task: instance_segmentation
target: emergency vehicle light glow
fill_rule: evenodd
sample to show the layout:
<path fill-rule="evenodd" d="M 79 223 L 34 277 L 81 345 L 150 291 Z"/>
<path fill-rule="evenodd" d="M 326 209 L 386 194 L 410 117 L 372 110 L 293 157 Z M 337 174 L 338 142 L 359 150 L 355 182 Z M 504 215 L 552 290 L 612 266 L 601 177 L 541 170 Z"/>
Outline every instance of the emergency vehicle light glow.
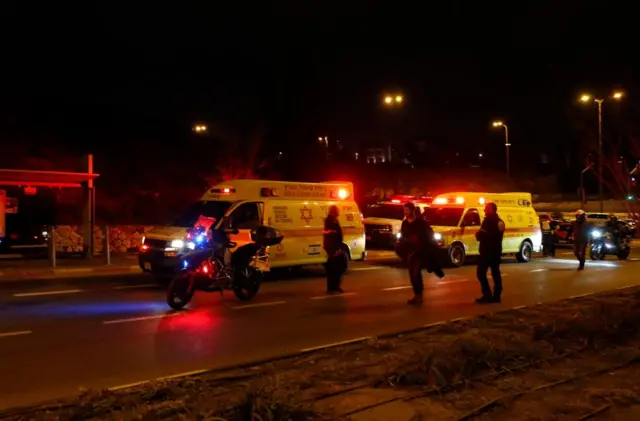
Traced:
<path fill-rule="evenodd" d="M 447 198 L 437 198 L 434 200 L 434 204 L 447 204 L 448 202 Z"/>
<path fill-rule="evenodd" d="M 212 188 L 211 190 L 210 188 L 210 193 L 227 194 L 237 193 L 235 188 Z"/>
<path fill-rule="evenodd" d="M 463 204 L 464 202 L 464 198 L 462 197 L 457 197 L 456 199 L 456 203 L 459 204 Z"/>
<path fill-rule="evenodd" d="M 349 195 L 348 191 L 345 189 L 340 189 L 338 192 L 338 197 L 343 200 L 346 199 Z"/>
<path fill-rule="evenodd" d="M 397 199 L 392 199 L 391 202 L 394 203 L 401 203 L 401 201 Z"/>
<path fill-rule="evenodd" d="M 483 205 L 486 204 L 486 201 L 484 197 L 480 197 L 478 200 L 479 204 Z"/>

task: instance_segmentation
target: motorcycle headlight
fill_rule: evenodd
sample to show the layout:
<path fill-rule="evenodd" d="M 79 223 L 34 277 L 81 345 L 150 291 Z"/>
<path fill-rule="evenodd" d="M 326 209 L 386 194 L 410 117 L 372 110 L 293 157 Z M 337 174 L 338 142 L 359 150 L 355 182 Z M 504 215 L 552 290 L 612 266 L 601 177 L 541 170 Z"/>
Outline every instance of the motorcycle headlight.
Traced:
<path fill-rule="evenodd" d="M 602 234 L 601 232 L 597 230 L 594 230 L 591 232 L 591 236 L 594 238 L 598 238 L 602 236 Z"/>
<path fill-rule="evenodd" d="M 441 241 L 442 239 L 442 234 L 440 233 L 434 233 L 434 239 L 437 241 Z"/>
<path fill-rule="evenodd" d="M 174 248 L 179 248 L 177 249 L 184 247 L 184 245 L 185 245 L 183 240 L 173 240 L 171 243 L 171 247 Z"/>

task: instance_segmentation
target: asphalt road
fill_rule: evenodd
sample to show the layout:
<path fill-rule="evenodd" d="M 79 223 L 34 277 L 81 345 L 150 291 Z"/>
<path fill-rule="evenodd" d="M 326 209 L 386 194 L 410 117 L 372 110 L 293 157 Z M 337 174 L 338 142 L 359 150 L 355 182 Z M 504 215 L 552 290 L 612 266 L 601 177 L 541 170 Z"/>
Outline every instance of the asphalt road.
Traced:
<path fill-rule="evenodd" d="M 324 281 L 320 272 L 311 270 L 299 279 L 265 283 L 259 295 L 249 303 L 239 302 L 228 292 L 222 300 L 219 294 L 198 293 L 188 311 L 171 312 L 166 305 L 164 289 L 145 276 L 112 278 L 4 285 L 0 286 L 0 383 L 0 407 L 23 405 L 76 394 L 80 388 L 107 388 L 187 372 L 249 361 L 281 354 L 493 311 L 640 284 L 640 258 L 634 257 L 624 263 L 611 258 L 603 262 L 588 262 L 585 272 L 576 272 L 577 264 L 565 250 L 555 259 L 536 259 L 530 264 L 503 263 L 505 289 L 502 304 L 478 305 L 472 301 L 480 294 L 473 265 L 449 271 L 442 282 L 431 276 L 425 277 L 427 287 L 425 304 L 419 309 L 405 304 L 411 295 L 407 273 L 393 259 L 374 257 L 367 262 L 354 264 L 344 281 L 345 295 L 326 297 Z"/>

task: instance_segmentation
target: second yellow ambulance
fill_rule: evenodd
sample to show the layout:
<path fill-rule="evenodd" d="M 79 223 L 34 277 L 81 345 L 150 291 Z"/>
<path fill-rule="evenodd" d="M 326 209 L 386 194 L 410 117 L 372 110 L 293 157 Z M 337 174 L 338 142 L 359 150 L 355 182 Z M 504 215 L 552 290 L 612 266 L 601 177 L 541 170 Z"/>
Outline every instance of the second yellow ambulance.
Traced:
<path fill-rule="evenodd" d="M 479 229 L 484 218 L 484 209 L 486 204 L 492 202 L 498 206 L 498 214 L 505 224 L 505 231 L 503 241 L 503 254 L 513 254 L 519 262 L 530 262 L 533 252 L 540 252 L 542 247 L 542 236 L 538 217 L 532 205 L 532 197 L 530 193 L 487 193 L 453 192 L 440 195 L 434 198 L 431 206 L 423 210 L 423 215 L 434 230 L 436 239 L 441 250 L 446 253 L 448 263 L 454 266 L 459 266 L 463 265 L 467 256 L 479 256 L 479 244 L 475 236 Z"/>

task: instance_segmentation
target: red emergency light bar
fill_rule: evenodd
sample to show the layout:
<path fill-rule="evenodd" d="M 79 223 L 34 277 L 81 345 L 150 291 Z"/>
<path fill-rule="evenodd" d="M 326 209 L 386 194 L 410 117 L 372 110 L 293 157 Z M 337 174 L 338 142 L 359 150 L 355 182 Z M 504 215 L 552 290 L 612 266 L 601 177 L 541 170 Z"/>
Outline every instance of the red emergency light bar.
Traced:
<path fill-rule="evenodd" d="M 236 193 L 236 189 L 234 188 L 212 188 L 211 190 L 210 188 L 210 193 L 227 194 L 231 194 Z"/>
<path fill-rule="evenodd" d="M 349 194 L 348 190 L 342 188 L 340 189 L 331 191 L 330 196 L 331 194 L 331 198 L 337 198 L 343 200 L 347 199 L 348 198 L 350 194 Z"/>

